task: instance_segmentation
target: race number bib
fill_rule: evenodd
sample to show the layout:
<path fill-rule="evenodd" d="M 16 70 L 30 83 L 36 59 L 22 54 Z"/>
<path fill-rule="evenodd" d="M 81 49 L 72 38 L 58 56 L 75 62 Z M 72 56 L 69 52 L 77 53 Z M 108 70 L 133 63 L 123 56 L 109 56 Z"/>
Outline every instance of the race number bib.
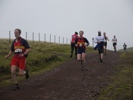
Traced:
<path fill-rule="evenodd" d="M 82 47 L 82 44 L 79 44 L 79 47 Z"/>
<path fill-rule="evenodd" d="M 15 53 L 22 53 L 22 49 L 15 49 Z"/>

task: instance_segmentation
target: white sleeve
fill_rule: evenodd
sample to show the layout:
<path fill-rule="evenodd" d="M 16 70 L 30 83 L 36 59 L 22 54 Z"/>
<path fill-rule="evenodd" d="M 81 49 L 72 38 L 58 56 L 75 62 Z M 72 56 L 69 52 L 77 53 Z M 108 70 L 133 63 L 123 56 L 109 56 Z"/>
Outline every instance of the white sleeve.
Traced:
<path fill-rule="evenodd" d="M 98 41 L 97 42 L 97 37 L 95 37 L 94 42 L 97 43 Z"/>

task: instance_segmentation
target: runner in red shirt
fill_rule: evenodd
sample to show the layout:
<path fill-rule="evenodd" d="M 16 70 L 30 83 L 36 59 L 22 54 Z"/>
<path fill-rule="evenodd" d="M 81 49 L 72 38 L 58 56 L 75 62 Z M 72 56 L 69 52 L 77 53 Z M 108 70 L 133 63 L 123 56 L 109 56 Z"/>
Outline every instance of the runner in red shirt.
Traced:
<path fill-rule="evenodd" d="M 90 43 L 89 42 L 84 36 L 83 38 L 84 31 L 80 30 L 82 31 L 79 31 L 79 35 L 81 35 L 76 39 L 75 44 L 76 48 L 77 46 L 77 60 L 82 62 L 81 63 L 82 71 L 84 69 L 84 65 L 86 54 L 86 46 L 89 46 Z"/>
<path fill-rule="evenodd" d="M 24 39 L 20 37 L 21 33 L 21 30 L 19 29 L 15 29 L 14 34 L 16 38 L 13 42 L 11 48 L 11 49 L 7 56 L 4 57 L 6 58 L 10 57 L 13 52 L 14 54 L 14 55 L 12 59 L 10 64 L 11 68 L 11 75 L 13 80 L 15 84 L 15 88 L 12 90 L 18 90 L 19 88 L 19 87 L 16 77 L 16 70 L 18 66 L 19 70 L 19 75 L 21 76 L 25 75 L 26 79 L 29 78 L 28 70 L 26 70 L 26 57 L 27 57 L 30 50 L 30 46 L 29 46 L 27 41 Z"/>
<path fill-rule="evenodd" d="M 76 33 L 72 35 L 71 46 L 71 53 L 70 58 L 72 58 L 74 49 L 75 49 L 75 60 L 77 57 L 77 47 L 75 45 L 75 41 L 77 37 L 78 39 L 78 32 L 74 32 Z"/>

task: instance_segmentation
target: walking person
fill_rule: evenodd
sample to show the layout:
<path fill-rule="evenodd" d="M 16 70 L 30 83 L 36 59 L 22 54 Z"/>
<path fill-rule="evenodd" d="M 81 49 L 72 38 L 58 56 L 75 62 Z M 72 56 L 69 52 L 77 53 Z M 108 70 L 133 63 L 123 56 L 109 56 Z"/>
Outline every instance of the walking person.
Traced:
<path fill-rule="evenodd" d="M 84 32 L 83 31 L 79 31 L 79 36 L 76 40 L 75 43 L 76 48 L 77 46 L 77 60 L 82 62 L 81 63 L 82 68 L 84 68 L 84 65 L 86 53 L 86 46 L 90 45 L 89 44 L 89 41 L 84 37 L 83 36 Z"/>
<path fill-rule="evenodd" d="M 75 50 L 75 60 L 77 57 L 77 47 L 75 45 L 75 41 L 77 37 L 78 39 L 78 32 L 76 32 L 72 35 L 71 44 L 71 53 L 70 58 L 72 58 L 74 50 Z"/>
<path fill-rule="evenodd" d="M 112 40 L 115 53 L 116 52 L 117 40 L 116 36 L 115 35 L 113 39 Z"/>
<path fill-rule="evenodd" d="M 105 41 L 104 42 L 104 53 L 106 56 L 107 45 L 107 41 L 109 41 L 108 37 L 106 36 L 106 32 L 103 33 Z"/>
<path fill-rule="evenodd" d="M 105 39 L 104 36 L 101 35 L 101 31 L 98 31 L 98 35 L 95 39 L 95 43 L 97 43 L 96 47 L 94 48 L 95 50 L 98 49 L 100 61 L 102 63 L 103 62 L 103 58 L 104 48 L 104 43 Z"/>
<path fill-rule="evenodd" d="M 124 51 L 126 51 L 127 46 L 125 42 L 123 45 Z"/>
<path fill-rule="evenodd" d="M 15 86 L 13 90 L 18 90 L 19 88 L 18 81 L 17 83 L 16 70 L 18 66 L 19 70 L 19 75 L 21 76 L 25 75 L 25 78 L 28 79 L 29 77 L 28 70 L 26 70 L 26 57 L 27 57 L 30 50 L 30 47 L 27 41 L 24 39 L 20 37 L 21 33 L 21 30 L 19 29 L 15 29 L 14 34 L 16 38 L 13 42 L 11 46 L 11 50 L 9 51 L 8 55 L 5 56 L 5 58 L 9 58 L 14 52 L 14 56 L 13 56 L 10 64 L 11 68 L 11 73 L 12 79 L 15 84 Z"/>

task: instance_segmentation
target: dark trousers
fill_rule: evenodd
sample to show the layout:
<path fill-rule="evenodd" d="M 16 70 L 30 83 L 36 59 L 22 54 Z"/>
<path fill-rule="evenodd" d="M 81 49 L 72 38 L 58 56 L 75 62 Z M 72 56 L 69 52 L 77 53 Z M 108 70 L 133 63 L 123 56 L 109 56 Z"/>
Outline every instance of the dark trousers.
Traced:
<path fill-rule="evenodd" d="M 77 46 L 76 48 L 75 43 L 71 43 L 71 54 L 72 56 L 75 48 L 75 58 L 77 55 Z"/>

